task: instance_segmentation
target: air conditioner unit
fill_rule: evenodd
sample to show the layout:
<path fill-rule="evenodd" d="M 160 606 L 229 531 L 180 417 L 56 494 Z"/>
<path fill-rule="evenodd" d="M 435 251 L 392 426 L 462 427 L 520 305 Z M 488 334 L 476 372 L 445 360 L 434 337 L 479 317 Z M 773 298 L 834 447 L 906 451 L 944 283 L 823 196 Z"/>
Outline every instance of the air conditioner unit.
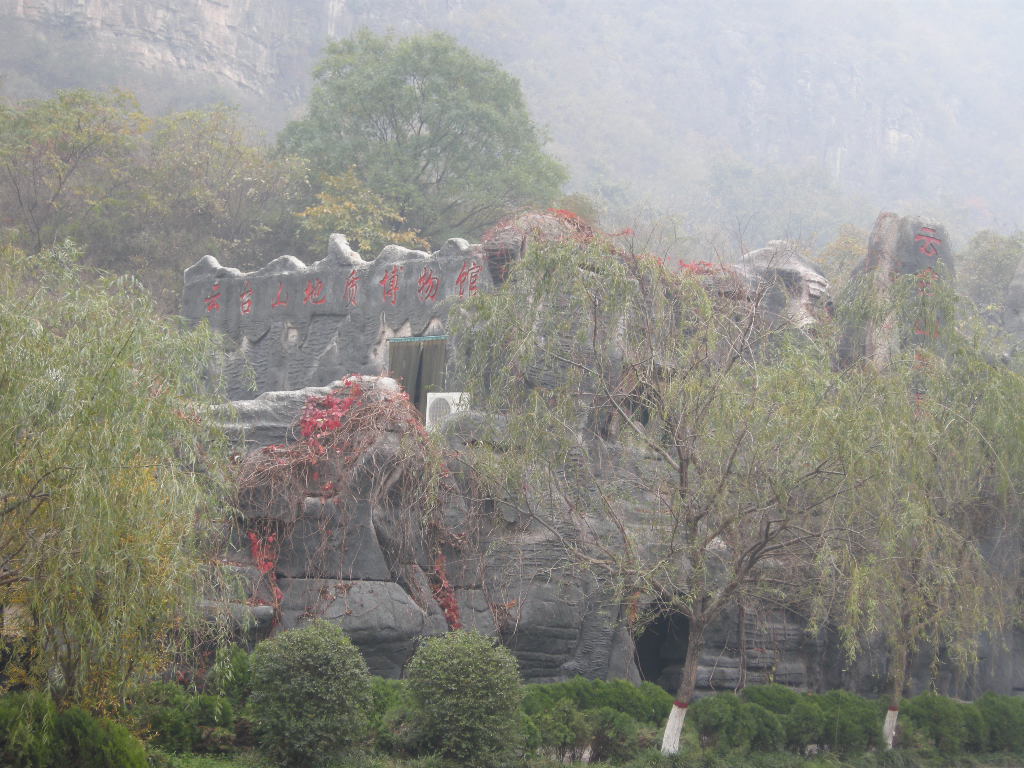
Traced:
<path fill-rule="evenodd" d="M 425 424 L 428 429 L 437 428 L 443 420 L 455 412 L 467 409 L 469 405 L 468 393 L 463 392 L 428 392 L 425 418 Z"/>

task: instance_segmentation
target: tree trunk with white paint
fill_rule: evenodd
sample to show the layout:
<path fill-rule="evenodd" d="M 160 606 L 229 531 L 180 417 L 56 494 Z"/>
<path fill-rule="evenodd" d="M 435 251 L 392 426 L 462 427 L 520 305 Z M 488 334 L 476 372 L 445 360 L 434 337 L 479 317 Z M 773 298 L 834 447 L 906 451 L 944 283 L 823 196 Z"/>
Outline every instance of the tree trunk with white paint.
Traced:
<path fill-rule="evenodd" d="M 886 749 L 891 750 L 893 746 L 899 710 L 891 705 L 886 714 L 885 721 L 883 727 L 883 736 Z"/>
<path fill-rule="evenodd" d="M 909 654 L 908 648 L 909 640 L 903 640 L 910 632 L 906 629 L 910 620 L 908 616 L 903 616 L 901 626 L 904 630 L 903 635 L 899 639 L 903 642 L 897 642 L 890 650 L 890 701 L 883 727 L 883 738 L 886 749 L 890 751 L 893 747 L 898 717 L 906 676 Z"/>
<path fill-rule="evenodd" d="M 696 686 L 698 667 L 704 644 L 703 625 L 695 622 L 691 619 L 685 660 L 682 676 L 672 708 L 664 732 L 661 750 L 663 754 L 669 755 L 678 753 L 680 739 L 687 710 L 692 699 Z"/>

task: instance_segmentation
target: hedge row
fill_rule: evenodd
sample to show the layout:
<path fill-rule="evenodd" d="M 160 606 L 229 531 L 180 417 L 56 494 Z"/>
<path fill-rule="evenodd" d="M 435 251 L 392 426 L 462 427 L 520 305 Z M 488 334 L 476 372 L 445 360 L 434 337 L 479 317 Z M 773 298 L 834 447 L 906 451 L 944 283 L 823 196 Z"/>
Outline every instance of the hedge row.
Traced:
<path fill-rule="evenodd" d="M 138 689 L 128 707 L 132 728 L 168 752 L 218 752 L 255 744 L 278 766 L 325 766 L 343 757 L 352 747 L 400 757 L 436 757 L 455 765 L 499 766 L 534 756 L 559 761 L 579 760 L 665 764 L 656 751 L 673 698 L 655 685 L 578 678 L 561 683 L 521 685 L 514 657 L 492 639 L 462 630 L 424 641 L 408 667 L 406 681 L 372 679 L 359 652 L 337 626 L 320 620 L 261 643 L 251 655 L 238 648 L 221 650 L 206 680 L 206 693 L 198 694 L 173 683 L 153 683 Z M 713 755 L 747 755 L 750 761 L 782 760 L 784 754 L 826 753 L 847 757 L 880 750 L 885 704 L 844 691 L 808 695 L 774 683 L 701 698 L 691 705 L 686 722 L 684 752 L 713 762 Z M 43 693 L 19 693 L 0 697 L 0 765 L 24 768 L 81 766 L 85 768 L 140 768 L 147 764 L 143 744 L 123 727 L 74 708 L 60 713 Z M 1024 753 L 1024 698 L 987 694 L 972 704 L 927 693 L 902 702 L 896 746 L 943 754 Z"/>
<path fill-rule="evenodd" d="M 144 745 L 122 725 L 92 715 L 77 707 L 58 712 L 52 699 L 42 692 L 21 692 L 0 697 L 0 764 L 6 768 L 144 768 L 148 765 Z"/>

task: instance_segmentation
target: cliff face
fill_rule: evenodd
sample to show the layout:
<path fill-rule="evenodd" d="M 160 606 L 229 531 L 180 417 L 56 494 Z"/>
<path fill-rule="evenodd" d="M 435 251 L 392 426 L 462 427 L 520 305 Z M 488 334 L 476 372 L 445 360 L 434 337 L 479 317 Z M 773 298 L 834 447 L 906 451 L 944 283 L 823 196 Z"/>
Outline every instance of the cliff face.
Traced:
<path fill-rule="evenodd" d="M 263 0 L 149 0 L 145 2 L 124 2 L 120 0 L 0 0 L 0 51 L 0 59 L 14 97 L 65 86 L 128 87 L 138 90 L 144 102 L 160 104 L 169 94 L 145 93 L 155 80 L 182 91 L 175 100 L 187 103 L 191 85 L 199 85 L 191 96 L 219 96 L 233 101 L 275 103 L 287 109 L 304 99 L 311 64 L 334 27 L 329 20 L 343 3 L 336 0 L 290 0 L 286 3 Z"/>
<path fill-rule="evenodd" d="M 44 94 L 61 87 L 125 87 L 136 91 L 148 110 L 180 108 L 217 100 L 239 102 L 261 128 L 277 129 L 299 112 L 310 89 L 310 69 L 328 37 L 343 38 L 359 27 L 404 34 L 440 29 L 468 47 L 497 61 L 521 81 L 534 118 L 550 132 L 552 150 L 570 165 L 575 187 L 616 207 L 642 200 L 697 220 L 761 221 L 747 241 L 809 235 L 831 229 L 836 220 L 857 218 L 866 226 L 877 207 L 915 208 L 946 219 L 958 230 L 1020 226 L 1021 151 L 1016 128 L 1024 119 L 1024 103 L 1009 90 L 1022 61 L 1018 41 L 1024 20 L 1008 0 L 974 6 L 955 0 L 929 5 L 863 0 L 752 2 L 748 0 L 649 0 L 642 4 L 614 0 L 162 0 L 0 0 L 0 64 L 4 95 L 14 98 Z M 872 201 L 857 208 L 838 197 L 833 185 Z"/>

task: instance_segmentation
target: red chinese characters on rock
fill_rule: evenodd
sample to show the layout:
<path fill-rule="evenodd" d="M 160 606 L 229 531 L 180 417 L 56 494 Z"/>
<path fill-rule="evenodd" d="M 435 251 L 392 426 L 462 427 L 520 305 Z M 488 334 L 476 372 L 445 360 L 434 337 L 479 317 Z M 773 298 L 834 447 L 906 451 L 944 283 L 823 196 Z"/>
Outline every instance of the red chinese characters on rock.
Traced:
<path fill-rule="evenodd" d="M 359 276 L 356 269 L 352 269 L 346 281 L 343 297 L 350 305 L 357 306 L 358 302 Z"/>
<path fill-rule="evenodd" d="M 396 305 L 399 288 L 399 282 L 400 268 L 396 265 L 385 271 L 383 278 L 378 283 L 382 288 L 382 297 L 385 302 L 390 301 L 391 305 Z"/>
<path fill-rule="evenodd" d="M 271 305 L 272 308 L 285 307 L 288 305 L 287 296 L 283 283 L 279 283 L 274 302 Z"/>
<path fill-rule="evenodd" d="M 480 264 L 475 261 L 464 261 L 462 267 L 456 280 L 456 284 L 459 290 L 459 296 L 465 296 L 467 292 L 471 295 L 477 292 L 478 288 L 478 278 L 482 268 Z"/>
<path fill-rule="evenodd" d="M 941 244 L 942 240 L 935 236 L 937 231 L 934 228 L 922 226 L 914 239 L 919 245 L 919 250 L 922 254 L 932 258 L 938 255 L 938 251 L 936 245 Z"/>
<path fill-rule="evenodd" d="M 219 301 L 222 296 L 219 281 L 212 284 L 210 295 L 204 298 L 207 313 L 208 312 L 215 312 L 220 310 L 221 308 Z"/>
<path fill-rule="evenodd" d="M 239 297 L 239 309 L 241 314 L 249 314 L 252 312 L 253 304 L 253 296 L 254 292 L 249 281 L 245 281 L 242 292 Z"/>
<path fill-rule="evenodd" d="M 324 284 L 322 280 L 318 279 L 309 279 L 304 293 L 303 304 L 310 304 L 317 305 L 324 304 L 327 300 L 324 294 Z"/>
<path fill-rule="evenodd" d="M 425 266 L 422 273 L 417 282 L 417 294 L 422 301 L 435 301 L 437 296 L 440 280 L 438 276 L 434 275 L 430 267 Z"/>

